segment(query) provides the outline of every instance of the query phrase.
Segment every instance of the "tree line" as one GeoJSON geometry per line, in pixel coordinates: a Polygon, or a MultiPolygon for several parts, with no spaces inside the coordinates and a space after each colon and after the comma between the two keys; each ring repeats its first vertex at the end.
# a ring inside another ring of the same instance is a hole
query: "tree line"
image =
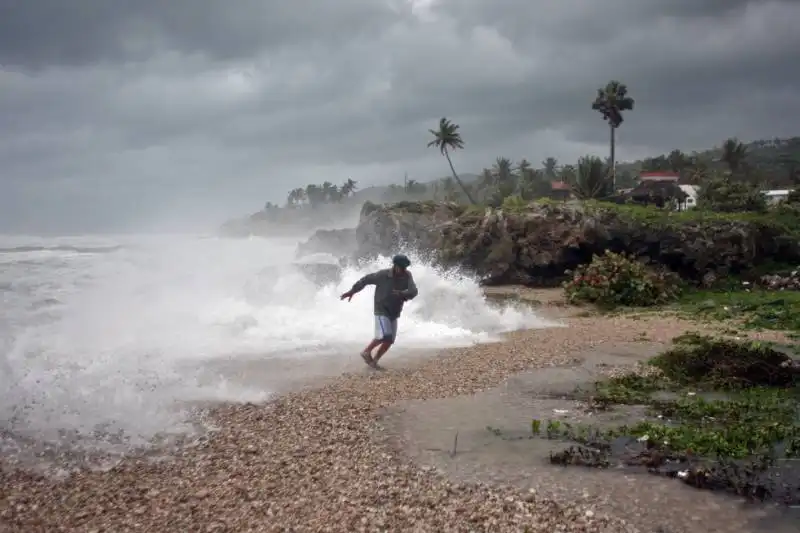
{"type": "MultiPolygon", "coordinates": [[[[414,198],[499,205],[509,197],[530,200],[568,192],[582,199],[611,197],[623,190],[636,187],[639,173],[665,171],[677,173],[680,183],[697,185],[712,190],[733,189],[751,192],[761,188],[781,187],[792,188],[800,184],[800,137],[756,141],[746,145],[735,138],[726,139],[720,147],[703,152],[684,153],[680,150],[634,162],[616,163],[616,131],[623,123],[625,114],[634,110],[635,102],[624,83],[612,80],[598,90],[590,106],[591,110],[598,112],[609,128],[609,156],[605,159],[592,155],[581,157],[577,162],[562,165],[554,157],[547,157],[537,169],[526,159],[516,162],[504,157],[498,157],[490,168],[484,168],[479,178],[465,182],[456,171],[451,154],[466,147],[459,125],[442,116],[436,128],[428,130],[431,136],[428,147],[437,149],[447,161],[451,176],[425,185],[413,179],[405,179],[403,184],[391,184],[383,195],[385,201],[414,198]]],[[[358,183],[350,179],[338,186],[328,181],[291,190],[287,195],[286,206],[291,208],[303,205],[317,206],[323,204],[338,203],[353,195],[358,183]]],[[[266,209],[278,207],[268,202],[266,209]]]]}
{"type": "MultiPolygon", "coordinates": [[[[338,186],[327,180],[321,184],[309,184],[304,187],[300,187],[290,190],[287,195],[285,207],[294,208],[303,205],[308,205],[315,207],[324,204],[339,203],[352,196],[357,189],[357,182],[349,178],[345,182],[338,186]]],[[[280,206],[271,202],[265,203],[265,210],[270,210],[280,208],[280,206]]]]}
{"type": "MultiPolygon", "coordinates": [[[[743,206],[760,204],[760,189],[780,186],[793,189],[800,184],[800,138],[765,140],[745,144],[734,138],[726,139],[720,147],[707,152],[686,154],[679,150],[638,162],[618,165],[615,158],[616,148],[616,131],[624,121],[624,113],[633,111],[635,102],[624,83],[612,80],[598,91],[590,109],[598,112],[609,127],[609,157],[605,160],[591,154],[580,158],[577,163],[560,166],[555,158],[547,158],[540,169],[533,169],[526,159],[514,164],[507,158],[498,158],[492,168],[484,169],[481,178],[472,184],[464,183],[455,171],[451,157],[452,152],[463,149],[465,145],[459,126],[445,117],[441,118],[437,128],[429,130],[433,138],[427,146],[437,148],[446,159],[454,180],[466,200],[475,204],[478,197],[490,205],[501,204],[507,197],[516,196],[525,201],[553,194],[553,181],[566,185],[572,194],[582,199],[608,199],[620,194],[619,190],[636,187],[638,174],[644,172],[671,171],[679,176],[679,183],[698,185],[709,194],[700,194],[700,202],[722,206],[718,200],[711,201],[707,196],[714,190],[717,196],[723,191],[734,191],[741,199],[736,205],[743,206]]],[[[445,187],[446,195],[456,195],[452,183],[445,187]]]]}

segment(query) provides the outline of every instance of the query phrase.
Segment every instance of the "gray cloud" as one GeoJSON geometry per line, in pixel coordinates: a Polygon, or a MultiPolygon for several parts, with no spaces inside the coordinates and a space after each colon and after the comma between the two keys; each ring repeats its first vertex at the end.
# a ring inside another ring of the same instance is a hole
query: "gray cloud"
{"type": "Polygon", "coordinates": [[[253,56],[266,49],[280,49],[300,43],[304,45],[338,46],[360,36],[369,38],[379,33],[395,20],[402,5],[368,0],[338,0],[332,3],[313,0],[297,0],[290,2],[255,0],[238,0],[235,5],[215,0],[79,0],[69,3],[58,0],[37,0],[33,2],[4,0],[0,5],[0,63],[42,68],[52,64],[82,66],[101,61],[144,60],[163,50],[173,50],[188,54],[200,53],[215,59],[226,60],[253,56]]]}
{"type": "Polygon", "coordinates": [[[551,155],[569,161],[587,152],[605,154],[606,129],[589,107],[596,88],[613,78],[626,81],[637,104],[620,131],[620,158],[638,157],[675,148],[705,148],[733,135],[746,139],[794,134],[800,107],[800,37],[800,2],[743,0],[608,0],[602,3],[489,0],[298,0],[291,2],[244,0],[234,4],[205,0],[167,2],[78,0],[72,2],[0,0],[0,165],[0,228],[131,227],[165,215],[215,225],[221,217],[257,209],[265,200],[281,200],[289,188],[313,181],[357,179],[364,185],[399,180],[405,171],[421,179],[447,174],[440,157],[426,148],[428,129],[443,115],[461,124],[467,149],[455,157],[457,167],[475,172],[498,156],[539,160],[551,155]]]}

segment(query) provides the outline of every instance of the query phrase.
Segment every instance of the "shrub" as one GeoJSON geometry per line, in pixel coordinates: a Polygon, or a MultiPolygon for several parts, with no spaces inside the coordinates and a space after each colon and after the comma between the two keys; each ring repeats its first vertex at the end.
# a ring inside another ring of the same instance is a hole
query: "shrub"
{"type": "Polygon", "coordinates": [[[508,211],[513,211],[522,209],[528,206],[529,202],[523,198],[519,195],[512,195],[507,197],[502,201],[501,208],[508,211]]]}
{"type": "Polygon", "coordinates": [[[697,205],[699,209],[721,212],[764,212],[767,208],[766,198],[756,186],[742,181],[737,181],[729,177],[722,177],[709,180],[701,187],[698,194],[697,205]]]}
{"type": "Polygon", "coordinates": [[[753,341],[742,342],[730,339],[705,336],[694,333],[688,333],[673,339],[674,347],[650,360],[650,364],[661,370],[665,377],[679,384],[696,385],[711,385],[715,388],[734,388],[763,386],[770,387],[790,387],[800,384],[800,365],[796,365],[790,356],[767,344],[753,341]]]}
{"type": "Polygon", "coordinates": [[[675,299],[679,296],[681,288],[681,280],[676,274],[662,269],[653,269],[632,257],[607,251],[601,256],[595,255],[589,264],[579,266],[572,274],[572,278],[563,285],[567,299],[571,303],[583,302],[596,304],[604,307],[627,306],[650,306],[665,303],[675,299]]]}

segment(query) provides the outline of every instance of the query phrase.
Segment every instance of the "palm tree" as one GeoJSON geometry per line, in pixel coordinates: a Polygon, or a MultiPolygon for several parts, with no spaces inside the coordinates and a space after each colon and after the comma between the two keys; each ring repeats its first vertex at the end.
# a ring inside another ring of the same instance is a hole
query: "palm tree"
{"type": "Polygon", "coordinates": [[[287,200],[287,204],[290,206],[294,206],[303,202],[307,198],[305,189],[301,188],[295,188],[288,193],[287,200]]]}
{"type": "Polygon", "coordinates": [[[531,163],[527,159],[523,158],[517,165],[517,169],[520,175],[523,176],[527,174],[532,168],[531,163]]]}
{"type": "Polygon", "coordinates": [[[723,142],[721,159],[728,167],[731,173],[734,174],[740,170],[745,162],[747,155],[747,147],[736,138],[730,138],[723,142]]]}
{"type": "Polygon", "coordinates": [[[580,159],[577,166],[577,173],[573,189],[574,193],[581,199],[586,199],[601,198],[609,196],[613,191],[612,183],[606,170],[606,166],[601,158],[593,156],[585,156],[580,159]]]}
{"type": "Polygon", "coordinates": [[[305,189],[305,197],[308,201],[311,206],[315,207],[321,204],[325,201],[323,190],[319,185],[313,184],[308,184],[305,189]]]}
{"type": "Polygon", "coordinates": [[[340,186],[340,192],[343,197],[348,197],[352,194],[357,190],[357,182],[349,178],[340,186]]]}
{"type": "Polygon", "coordinates": [[[439,122],[438,130],[430,129],[429,132],[434,136],[434,140],[430,141],[427,146],[430,147],[436,147],[445,156],[447,160],[454,178],[464,192],[470,203],[474,204],[475,202],[470,193],[458,176],[455,170],[449,155],[449,150],[463,149],[464,143],[459,132],[459,125],[453,123],[443,116],[439,122]]]}
{"type": "Polygon", "coordinates": [[[512,194],[516,188],[516,181],[514,176],[512,163],[510,159],[503,157],[498,157],[493,167],[493,173],[495,177],[495,184],[497,192],[503,198],[504,198],[512,194]]]}
{"type": "Polygon", "coordinates": [[[556,178],[558,162],[556,158],[548,157],[542,163],[546,177],[551,180],[555,180],[556,178]]]}
{"type": "Polygon", "coordinates": [[[324,202],[328,203],[333,202],[339,202],[343,197],[339,187],[335,185],[329,181],[325,181],[322,185],[322,187],[324,202]]]}
{"type": "Polygon", "coordinates": [[[610,129],[610,145],[611,177],[612,189],[615,185],[616,170],[615,147],[615,130],[620,126],[623,121],[622,111],[632,111],[634,107],[634,100],[628,96],[628,90],[626,85],[618,81],[612,80],[604,88],[598,89],[596,98],[592,104],[592,109],[600,112],[604,120],[608,122],[610,129]]]}
{"type": "Polygon", "coordinates": [[[703,158],[695,157],[692,161],[687,170],[689,183],[695,185],[702,185],[712,177],[713,173],[707,161],[703,158]]]}
{"type": "Polygon", "coordinates": [[[681,176],[686,169],[689,165],[689,160],[686,156],[681,150],[675,149],[668,154],[666,159],[671,171],[681,176]]]}

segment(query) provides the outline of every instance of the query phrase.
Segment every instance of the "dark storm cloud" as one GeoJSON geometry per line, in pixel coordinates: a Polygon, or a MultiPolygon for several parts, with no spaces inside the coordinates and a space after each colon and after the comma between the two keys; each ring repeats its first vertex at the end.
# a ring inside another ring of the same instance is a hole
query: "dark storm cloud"
{"type": "Polygon", "coordinates": [[[85,65],[104,60],[144,59],[155,52],[166,49],[189,53],[199,53],[221,60],[253,56],[265,48],[278,48],[298,43],[315,43],[327,46],[341,44],[357,36],[377,34],[396,18],[397,12],[390,2],[367,0],[337,0],[333,2],[321,2],[317,0],[238,0],[231,2],[211,0],[2,0],[0,4],[0,64],[39,67],[53,65],[85,65]]]}
{"type": "Polygon", "coordinates": [[[475,172],[499,156],[539,160],[551,155],[568,161],[588,152],[605,154],[608,134],[600,117],[589,108],[597,88],[614,78],[627,83],[637,104],[620,131],[619,157],[628,158],[680,148],[701,150],[733,135],[746,139],[797,134],[795,117],[800,115],[800,2],[787,0],[607,0],[603,2],[492,0],[318,0],[221,2],[213,0],[77,0],[70,2],[0,0],[0,160],[0,198],[19,212],[33,199],[48,207],[34,216],[0,215],[0,230],[11,218],[49,222],[82,216],[86,205],[104,203],[87,221],[110,216],[130,221],[176,205],[216,223],[213,213],[236,213],[258,208],[266,200],[282,200],[287,189],[310,182],[354,178],[366,184],[401,179],[405,171],[422,180],[447,173],[438,155],[426,147],[428,130],[443,115],[461,124],[467,148],[455,156],[458,169],[475,172]]]}

